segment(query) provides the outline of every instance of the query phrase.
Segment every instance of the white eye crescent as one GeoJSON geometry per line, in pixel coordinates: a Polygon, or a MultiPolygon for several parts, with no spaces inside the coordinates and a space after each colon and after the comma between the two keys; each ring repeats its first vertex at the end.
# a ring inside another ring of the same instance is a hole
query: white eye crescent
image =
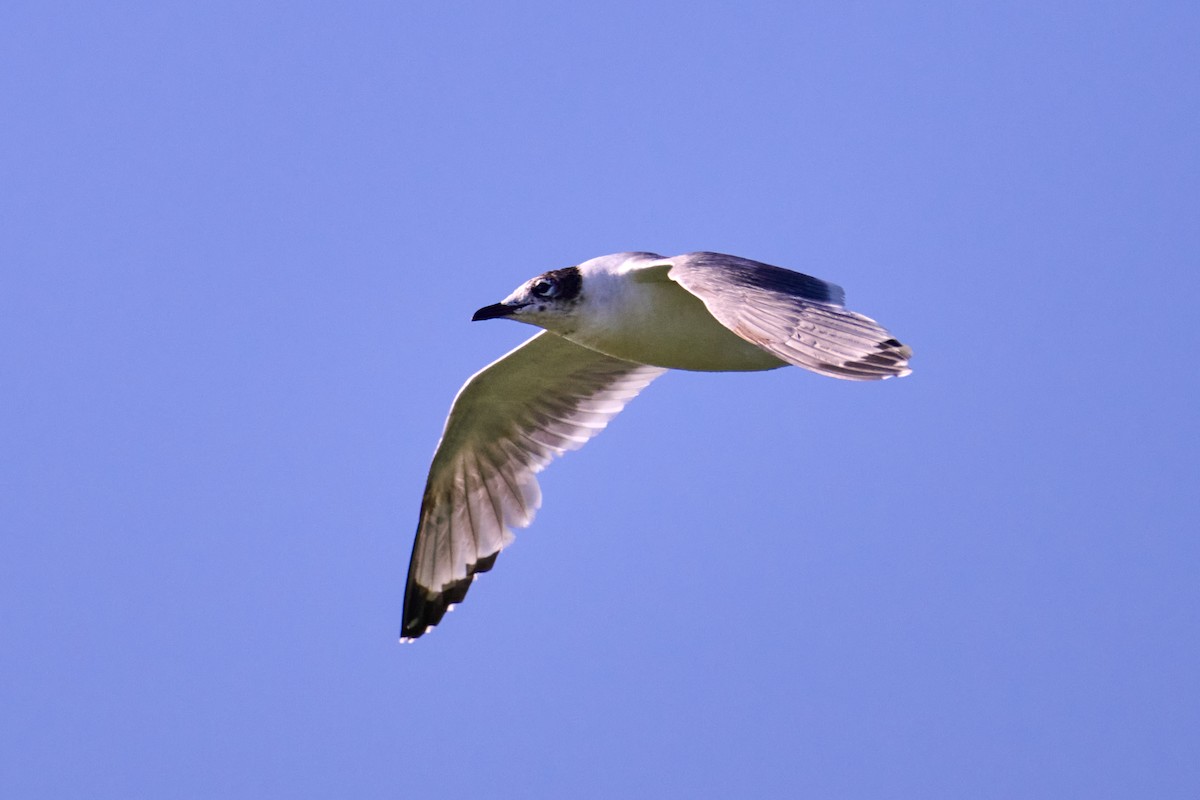
{"type": "Polygon", "coordinates": [[[558,285],[554,280],[546,278],[538,278],[532,285],[530,290],[533,295],[540,298],[552,298],[558,294],[558,285]]]}

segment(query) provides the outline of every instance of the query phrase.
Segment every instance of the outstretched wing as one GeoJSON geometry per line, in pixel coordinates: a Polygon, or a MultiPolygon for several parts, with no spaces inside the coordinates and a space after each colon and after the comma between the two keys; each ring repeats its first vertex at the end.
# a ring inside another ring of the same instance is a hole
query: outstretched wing
{"type": "Polygon", "coordinates": [[[491,569],[500,550],[513,540],[511,529],[529,525],[542,499],[535,475],[555,457],[581,446],[600,431],[642,389],[665,370],[617,359],[572,343],[554,334],[541,332],[471,377],[455,398],[432,463],[422,503],[405,592],[401,639],[409,642],[435,627],[449,608],[462,601],[476,574],[491,569]]]}
{"type": "Polygon", "coordinates": [[[670,263],[668,277],[700,299],[715,318],[739,336],[790,363],[829,376],[853,380],[873,380],[910,374],[907,363],[913,352],[872,319],[843,308],[844,292],[839,286],[803,274],[730,255],[700,252],[663,260],[670,263]]]}

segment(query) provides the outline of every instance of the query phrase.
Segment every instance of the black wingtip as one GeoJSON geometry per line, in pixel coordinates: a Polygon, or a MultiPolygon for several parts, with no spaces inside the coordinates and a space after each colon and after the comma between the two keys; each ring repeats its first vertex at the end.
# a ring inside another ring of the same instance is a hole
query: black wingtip
{"type": "Polygon", "coordinates": [[[400,641],[404,643],[411,642],[433,629],[453,606],[463,601],[477,574],[489,571],[493,566],[499,553],[497,552],[479,560],[467,568],[467,576],[448,585],[438,592],[433,592],[419,585],[410,576],[405,594],[400,641]]]}
{"type": "Polygon", "coordinates": [[[861,358],[843,365],[843,369],[850,375],[884,378],[908,376],[911,372],[908,362],[912,355],[912,349],[894,338],[890,338],[875,345],[877,352],[866,355],[861,358]]]}

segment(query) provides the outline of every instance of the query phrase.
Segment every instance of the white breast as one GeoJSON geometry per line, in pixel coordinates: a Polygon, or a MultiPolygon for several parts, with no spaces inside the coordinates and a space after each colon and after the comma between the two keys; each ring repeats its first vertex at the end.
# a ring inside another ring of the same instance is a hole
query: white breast
{"type": "Polygon", "coordinates": [[[669,368],[699,371],[753,371],[774,369],[786,365],[783,361],[733,333],[714,318],[699,299],[672,281],[636,282],[616,278],[601,288],[596,280],[588,286],[590,308],[577,322],[575,329],[565,335],[574,342],[615,357],[639,363],[669,368]]]}

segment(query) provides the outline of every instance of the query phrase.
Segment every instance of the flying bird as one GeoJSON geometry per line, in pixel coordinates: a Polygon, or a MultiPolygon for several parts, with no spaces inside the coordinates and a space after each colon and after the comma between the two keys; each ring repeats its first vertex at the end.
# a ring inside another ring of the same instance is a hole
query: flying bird
{"type": "Polygon", "coordinates": [[[541,501],[536,475],[555,457],[583,445],[647,385],[668,369],[707,371],[757,371],[795,365],[823,375],[850,380],[875,380],[908,375],[911,351],[871,318],[845,309],[841,287],[801,273],[729,255],[701,251],[668,258],[644,251],[604,256],[533,277],[500,302],[477,310],[472,320],[508,318],[545,329],[469,378],[455,397],[432,462],[421,505],[404,598],[401,641],[411,641],[431,630],[454,605],[462,601],[476,576],[492,568],[499,552],[514,539],[512,529],[529,526],[541,501]]]}

